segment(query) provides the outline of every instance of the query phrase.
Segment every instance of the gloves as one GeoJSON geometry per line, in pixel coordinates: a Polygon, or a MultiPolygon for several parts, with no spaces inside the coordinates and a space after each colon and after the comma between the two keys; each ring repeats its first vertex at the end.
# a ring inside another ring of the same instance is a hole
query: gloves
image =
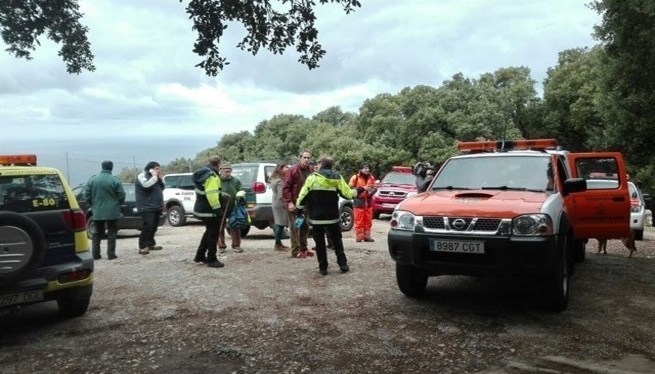
{"type": "Polygon", "coordinates": [[[246,195],[245,191],[240,191],[236,193],[236,200],[241,200],[245,199],[245,195],[246,195]]]}
{"type": "Polygon", "coordinates": [[[355,189],[357,193],[357,195],[358,195],[365,191],[366,190],[362,187],[359,187],[355,188],[355,189]]]}

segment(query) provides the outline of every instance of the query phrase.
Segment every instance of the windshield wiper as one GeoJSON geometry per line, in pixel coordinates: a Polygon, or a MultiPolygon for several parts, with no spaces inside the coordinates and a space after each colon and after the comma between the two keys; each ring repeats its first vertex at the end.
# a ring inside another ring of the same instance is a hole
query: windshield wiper
{"type": "Polygon", "coordinates": [[[443,189],[450,190],[468,190],[472,188],[466,187],[448,186],[443,186],[441,187],[434,187],[430,190],[439,190],[443,189]]]}
{"type": "Polygon", "coordinates": [[[484,186],[479,189],[486,190],[492,190],[490,189],[497,190],[506,190],[527,191],[528,189],[524,187],[512,187],[505,185],[501,186],[484,186]]]}

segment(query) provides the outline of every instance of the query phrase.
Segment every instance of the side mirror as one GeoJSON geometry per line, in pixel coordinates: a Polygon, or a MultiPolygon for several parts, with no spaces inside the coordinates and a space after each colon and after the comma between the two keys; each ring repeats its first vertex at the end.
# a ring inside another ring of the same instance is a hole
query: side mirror
{"type": "Polygon", "coordinates": [[[569,178],[564,183],[562,194],[564,197],[571,193],[579,192],[583,192],[587,190],[586,180],[582,178],[569,178]]]}

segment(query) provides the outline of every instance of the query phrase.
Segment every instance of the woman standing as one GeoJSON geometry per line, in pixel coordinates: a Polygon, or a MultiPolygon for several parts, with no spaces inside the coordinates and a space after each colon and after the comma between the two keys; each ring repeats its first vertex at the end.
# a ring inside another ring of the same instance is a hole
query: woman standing
{"type": "Polygon", "coordinates": [[[274,249],[278,251],[286,251],[290,249],[290,247],[283,245],[281,240],[285,229],[289,224],[286,206],[283,200],[283,195],[284,179],[289,167],[286,162],[282,161],[277,164],[270,178],[270,183],[273,194],[272,204],[272,208],[275,225],[274,231],[275,237],[275,244],[274,249]]]}

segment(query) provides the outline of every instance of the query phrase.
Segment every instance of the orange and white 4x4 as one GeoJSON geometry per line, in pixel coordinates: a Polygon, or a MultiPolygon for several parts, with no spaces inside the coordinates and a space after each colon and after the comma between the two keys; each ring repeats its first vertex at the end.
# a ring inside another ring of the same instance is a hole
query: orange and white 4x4
{"type": "Polygon", "coordinates": [[[479,276],[537,276],[542,282],[547,306],[555,310],[565,310],[569,296],[569,277],[574,269],[574,261],[583,261],[585,256],[584,242],[589,238],[618,238],[627,236],[629,231],[630,203],[624,163],[620,153],[572,153],[556,149],[556,141],[550,139],[497,142],[493,141],[460,143],[458,148],[466,153],[451,158],[441,167],[427,191],[400,203],[393,214],[388,239],[389,254],[396,263],[397,284],[404,294],[413,297],[423,294],[429,276],[456,274],[479,276]],[[586,178],[597,172],[612,173],[622,176],[613,188],[587,189],[586,178]]]}

